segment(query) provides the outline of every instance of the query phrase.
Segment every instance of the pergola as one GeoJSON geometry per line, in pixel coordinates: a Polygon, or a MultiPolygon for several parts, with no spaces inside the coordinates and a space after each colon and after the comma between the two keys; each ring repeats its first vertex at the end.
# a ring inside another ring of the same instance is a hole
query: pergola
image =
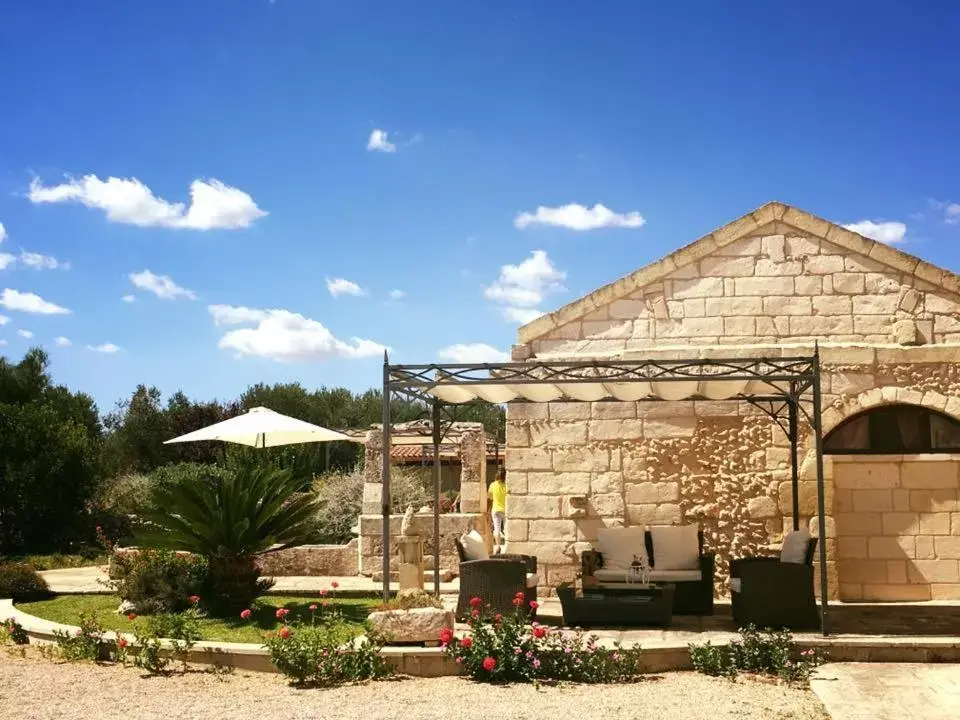
{"type": "Polygon", "coordinates": [[[451,408],[477,401],[498,403],[603,402],[677,402],[698,400],[748,402],[766,413],[785,433],[790,442],[793,529],[799,529],[798,453],[800,417],[809,425],[814,439],[816,462],[819,572],[822,634],[828,634],[828,588],[819,351],[815,348],[810,356],[715,359],[542,361],[536,360],[503,363],[392,365],[384,355],[382,413],[383,443],[382,494],[383,532],[383,593],[386,600],[390,594],[390,492],[391,398],[396,394],[423,401],[431,406],[434,459],[434,587],[439,594],[439,541],[440,446],[444,435],[443,413],[452,422],[451,408]]]}

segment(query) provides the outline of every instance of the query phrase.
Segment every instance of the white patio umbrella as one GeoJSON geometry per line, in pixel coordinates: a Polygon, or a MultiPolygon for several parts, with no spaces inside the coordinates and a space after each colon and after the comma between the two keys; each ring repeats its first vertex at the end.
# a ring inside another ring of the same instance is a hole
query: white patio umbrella
{"type": "Polygon", "coordinates": [[[166,441],[165,444],[211,440],[226,441],[261,448],[304,443],[339,441],[362,442],[362,440],[273,411],[265,407],[256,407],[241,415],[166,441]]]}

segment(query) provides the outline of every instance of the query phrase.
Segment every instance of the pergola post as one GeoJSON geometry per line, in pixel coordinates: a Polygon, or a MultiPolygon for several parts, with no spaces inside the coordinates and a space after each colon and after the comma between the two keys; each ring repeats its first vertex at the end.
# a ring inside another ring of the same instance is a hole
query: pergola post
{"type": "Polygon", "coordinates": [[[794,531],[799,530],[799,478],[798,455],[798,414],[797,401],[795,393],[795,383],[791,383],[791,396],[789,400],[789,412],[788,425],[790,445],[792,506],[793,526],[794,531]]]}
{"type": "Polygon", "coordinates": [[[387,353],[385,350],[383,367],[382,428],[382,489],[381,500],[382,522],[382,590],[384,603],[389,602],[390,598],[390,563],[391,499],[390,477],[391,465],[391,437],[392,433],[391,422],[389,362],[387,353]]]}
{"type": "Polygon", "coordinates": [[[812,400],[813,408],[812,426],[815,443],[818,516],[818,537],[821,609],[821,631],[824,636],[829,634],[828,604],[828,581],[826,545],[827,537],[826,528],[823,454],[821,381],[819,351],[815,349],[813,361],[813,396],[812,400]]]}
{"type": "Polygon", "coordinates": [[[432,403],[432,411],[431,416],[433,447],[433,490],[434,506],[433,529],[434,536],[433,545],[433,559],[434,591],[436,596],[440,597],[440,511],[441,477],[440,444],[442,438],[440,419],[440,400],[434,399],[432,403]]]}

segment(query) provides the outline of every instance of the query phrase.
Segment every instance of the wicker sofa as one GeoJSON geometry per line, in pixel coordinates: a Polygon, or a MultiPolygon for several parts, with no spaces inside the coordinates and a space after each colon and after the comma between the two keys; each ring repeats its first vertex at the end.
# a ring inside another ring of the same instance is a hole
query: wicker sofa
{"type": "Polygon", "coordinates": [[[491,611],[501,613],[511,612],[515,609],[514,600],[518,593],[523,593],[527,608],[529,601],[537,601],[537,586],[539,582],[537,571],[537,557],[517,554],[501,554],[491,557],[486,554],[482,539],[475,530],[455,540],[460,561],[459,568],[460,587],[456,614],[457,620],[463,620],[471,614],[470,599],[478,596],[491,611]]]}
{"type": "MultiPolygon", "coordinates": [[[[646,554],[650,568],[649,578],[651,582],[670,583],[674,585],[673,613],[680,615],[712,615],[714,606],[714,577],[715,555],[704,551],[702,530],[696,529],[696,549],[687,548],[688,561],[683,569],[673,569],[673,563],[667,563],[665,558],[661,568],[657,567],[654,538],[657,529],[625,528],[604,528],[598,537],[599,550],[585,551],[581,556],[581,579],[584,587],[612,587],[625,586],[627,582],[627,572],[623,566],[605,562],[603,548],[630,546],[630,552],[639,555],[642,549],[646,554]]],[[[687,528],[685,543],[693,543],[693,528],[687,528]]]]}
{"type": "Polygon", "coordinates": [[[738,558],[731,561],[731,606],[734,622],[740,627],[747,625],[778,629],[804,630],[818,628],[819,622],[814,591],[813,561],[817,542],[805,529],[786,534],[780,556],[738,558]]]}

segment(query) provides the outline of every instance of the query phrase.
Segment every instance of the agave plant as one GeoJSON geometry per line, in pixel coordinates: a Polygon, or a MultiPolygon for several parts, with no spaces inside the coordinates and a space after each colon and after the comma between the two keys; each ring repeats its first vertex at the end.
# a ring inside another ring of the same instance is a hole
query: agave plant
{"type": "Polygon", "coordinates": [[[318,507],[313,494],[297,494],[302,484],[287,471],[258,468],[247,468],[235,473],[212,473],[204,478],[186,477],[175,483],[154,488],[152,508],[135,537],[140,546],[193,552],[209,559],[210,578],[205,602],[215,609],[230,613],[245,608],[271,584],[259,578],[256,556],[276,546],[287,547],[304,543],[312,531],[318,507]]]}

